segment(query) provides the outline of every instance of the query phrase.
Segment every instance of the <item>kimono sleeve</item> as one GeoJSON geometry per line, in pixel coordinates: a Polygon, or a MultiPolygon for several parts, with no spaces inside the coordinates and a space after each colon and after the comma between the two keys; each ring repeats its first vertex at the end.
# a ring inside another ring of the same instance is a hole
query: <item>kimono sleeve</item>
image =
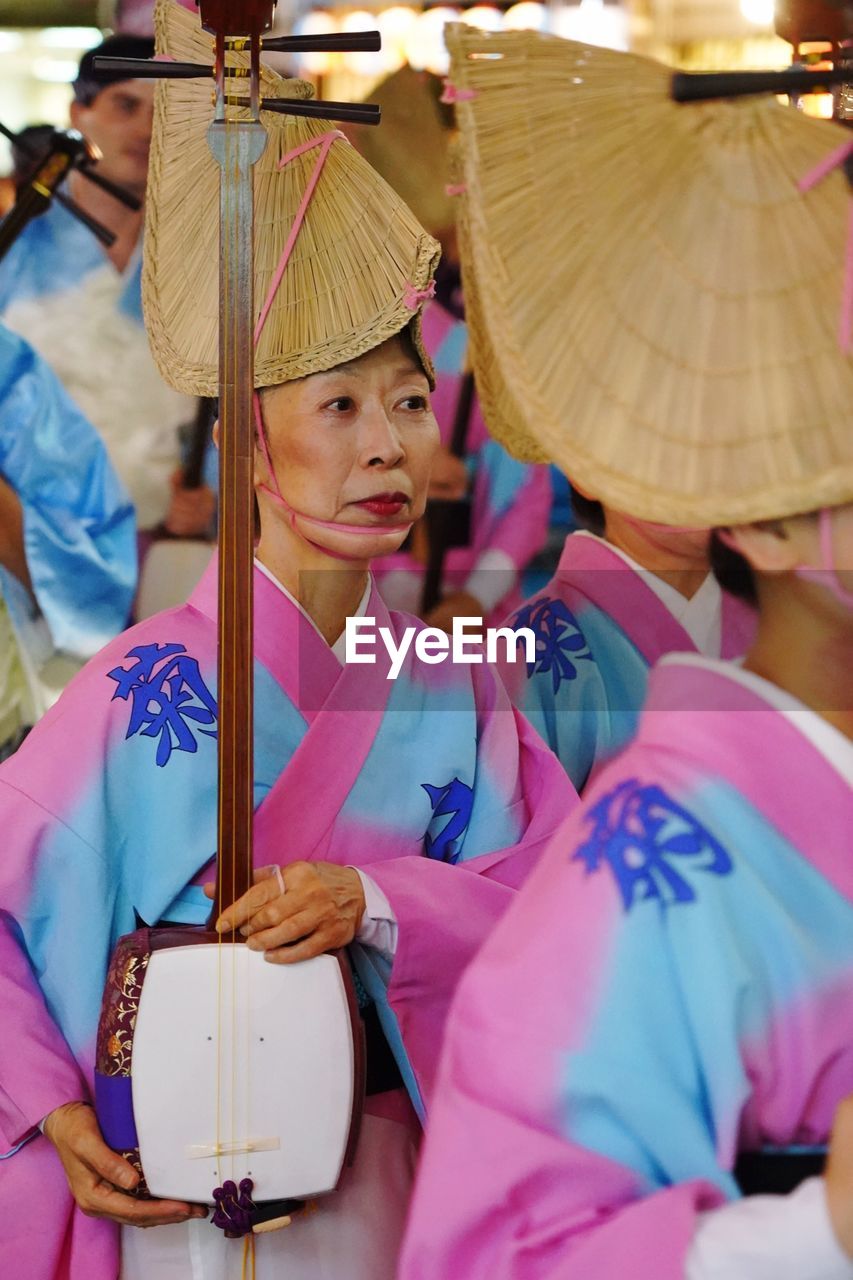
{"type": "MultiPolygon", "coordinates": [[[[25,938],[38,939],[41,962],[57,948],[64,948],[64,972],[70,972],[74,961],[74,942],[86,928],[94,893],[103,894],[101,863],[82,839],[14,786],[0,780],[0,807],[7,844],[0,862],[0,1009],[3,1018],[0,1039],[0,1160],[14,1154],[53,1109],[68,1102],[89,1099],[82,1072],[49,1007],[51,992],[40,985],[36,962],[25,938]],[[50,909],[51,886],[66,886],[61,924],[50,909]],[[50,858],[39,857],[45,842],[50,842],[50,858]],[[88,874],[80,874],[80,868],[92,868],[88,874]]],[[[77,981],[71,990],[70,1003],[82,997],[84,982],[77,981]]]]}
{"type": "Polygon", "coordinates": [[[137,559],[135,519],[132,505],[110,465],[103,443],[66,393],[44,361],[23,341],[0,325],[0,472],[15,490],[23,506],[25,549],[36,601],[47,623],[56,648],[81,659],[91,657],[126,625],[136,584],[137,559]]]}
{"type": "Polygon", "coordinates": [[[0,1160],[10,1157],[34,1134],[40,1122],[56,1108],[71,1101],[88,1100],[89,1095],[81,1073],[66,1042],[48,1011],[25,953],[19,943],[15,923],[4,913],[0,911],[0,1007],[3,1012],[3,1034],[0,1038],[0,1160]]]}
{"type": "MultiPolygon", "coordinates": [[[[724,1154],[747,1094],[735,1036],[723,1028],[713,1039],[713,1056],[699,1048],[678,971],[685,958],[673,941],[670,913],[692,909],[697,902],[669,906],[653,895],[625,904],[625,882],[606,864],[591,864],[588,808],[556,837],[528,883],[460,984],[450,1019],[400,1274],[401,1280],[438,1280],[458,1275],[470,1280],[610,1280],[621,1275],[646,1280],[681,1280],[699,1213],[738,1195],[724,1154]]],[[[709,990],[709,1006],[720,995],[709,990]]]]}
{"type": "Polygon", "coordinates": [[[411,856],[372,863],[369,872],[391,903],[399,927],[398,942],[387,992],[422,1097],[428,1102],[433,1087],[444,1020],[459,978],[536,863],[550,838],[577,804],[577,797],[555,757],[547,750],[524,719],[511,708],[504,690],[487,668],[477,668],[478,731],[476,776],[473,788],[460,787],[449,822],[463,818],[467,823],[460,850],[451,861],[441,860],[439,836],[425,856],[411,856]]]}

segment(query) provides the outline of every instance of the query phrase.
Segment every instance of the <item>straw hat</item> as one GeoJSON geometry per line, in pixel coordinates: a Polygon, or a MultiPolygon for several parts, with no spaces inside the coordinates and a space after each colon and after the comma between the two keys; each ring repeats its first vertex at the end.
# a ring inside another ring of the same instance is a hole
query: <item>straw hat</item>
{"type": "Polygon", "coordinates": [[[853,437],[848,418],[853,396],[853,366],[837,342],[851,192],[842,171],[834,171],[803,196],[796,184],[850,134],[768,100],[681,106],[669,100],[670,70],[647,60],[528,32],[492,35],[459,25],[447,28],[465,187],[460,228],[473,359],[489,429],[519,458],[553,458],[585,492],[637,518],[684,525],[727,524],[805,511],[853,499],[853,437]]]}
{"type": "MultiPolygon", "coordinates": [[[[400,199],[345,140],[333,143],[257,346],[255,365],[255,386],[270,386],[324,370],[360,356],[409,326],[427,373],[432,369],[421,341],[418,297],[428,288],[440,250],[400,199]]],[[[158,84],[150,169],[143,284],[146,321],[155,358],[166,381],[189,395],[218,394],[219,256],[219,168],[208,147],[207,132],[212,116],[210,81],[167,80],[158,84]]],[[[283,155],[334,127],[327,122],[261,112],[270,139],[255,169],[255,316],[260,314],[296,213],[318,159],[316,147],[277,169],[283,155]]],[[[195,16],[169,0],[159,0],[155,17],[158,52],[180,61],[212,62],[212,41],[195,16]]],[[[263,96],[307,98],[314,94],[310,85],[263,71],[263,96]]],[[[234,55],[234,65],[247,65],[247,55],[234,55]]]]}
{"type": "Polygon", "coordinates": [[[370,101],[380,106],[382,111],[382,125],[378,128],[363,126],[347,126],[347,133],[365,158],[406,202],[429,233],[437,237],[454,226],[456,215],[455,203],[445,190],[449,180],[449,123],[440,104],[441,82],[439,78],[404,65],[370,92],[370,101]]]}

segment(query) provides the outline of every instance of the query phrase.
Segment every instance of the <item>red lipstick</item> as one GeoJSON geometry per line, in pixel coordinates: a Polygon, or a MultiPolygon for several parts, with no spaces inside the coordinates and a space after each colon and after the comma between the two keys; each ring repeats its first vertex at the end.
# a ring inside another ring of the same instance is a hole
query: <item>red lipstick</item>
{"type": "Polygon", "coordinates": [[[399,492],[376,494],[355,504],[377,516],[386,517],[398,515],[408,501],[407,495],[399,492]]]}

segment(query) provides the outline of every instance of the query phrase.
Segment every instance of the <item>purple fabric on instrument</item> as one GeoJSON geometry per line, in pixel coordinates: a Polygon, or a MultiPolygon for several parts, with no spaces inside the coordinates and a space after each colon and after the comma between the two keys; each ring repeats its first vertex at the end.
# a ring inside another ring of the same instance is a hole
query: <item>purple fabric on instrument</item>
{"type": "Polygon", "coordinates": [[[128,1076],[107,1076],[95,1071],[94,1078],[95,1101],[98,1118],[104,1139],[109,1146],[118,1151],[135,1150],[138,1146],[138,1139],[134,1120],[132,1096],[132,1079],[128,1076]]]}

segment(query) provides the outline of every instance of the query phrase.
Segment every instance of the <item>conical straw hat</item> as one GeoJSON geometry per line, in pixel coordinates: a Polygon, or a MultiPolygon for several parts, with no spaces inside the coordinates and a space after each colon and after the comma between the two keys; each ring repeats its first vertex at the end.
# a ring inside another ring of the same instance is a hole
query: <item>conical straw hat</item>
{"type": "MultiPolygon", "coordinates": [[[[266,387],[324,370],[360,356],[411,324],[413,339],[428,373],[432,370],[421,342],[416,298],[428,288],[440,251],[403,202],[344,139],[332,144],[256,349],[255,385],[266,387]]],[[[199,396],[218,393],[219,257],[219,167],[208,148],[207,131],[212,118],[211,81],[166,80],[158,84],[150,169],[143,284],[146,321],[155,358],[165,379],[180,391],[199,396]]],[[[255,169],[255,316],[261,312],[296,213],[318,160],[318,149],[311,149],[277,169],[283,155],[334,128],[330,123],[261,112],[270,139],[255,169]]],[[[155,17],[158,52],[179,61],[212,63],[212,41],[196,17],[169,0],[159,0],[155,17]]],[[[263,71],[263,96],[308,98],[313,88],[302,81],[284,80],[267,70],[263,71]]],[[[247,55],[234,55],[234,65],[247,65],[247,55]]]]}
{"type": "Polygon", "coordinates": [[[370,101],[380,106],[382,111],[382,125],[378,128],[363,126],[347,126],[347,132],[363,156],[406,202],[429,233],[437,237],[454,226],[456,211],[454,202],[446,193],[449,176],[449,157],[450,131],[439,102],[442,82],[436,77],[405,65],[388,77],[370,93],[370,101]]]}
{"type": "Polygon", "coordinates": [[[842,171],[832,172],[803,196],[796,185],[850,135],[838,126],[816,122],[771,100],[680,106],[669,100],[670,70],[644,59],[527,32],[488,35],[458,24],[447,29],[462,156],[461,239],[474,364],[488,425],[513,453],[527,459],[553,458],[586,493],[639,518],[679,525],[714,525],[779,516],[853,500],[853,435],[847,418],[853,398],[853,365],[839,347],[838,332],[851,195],[842,171]]]}

